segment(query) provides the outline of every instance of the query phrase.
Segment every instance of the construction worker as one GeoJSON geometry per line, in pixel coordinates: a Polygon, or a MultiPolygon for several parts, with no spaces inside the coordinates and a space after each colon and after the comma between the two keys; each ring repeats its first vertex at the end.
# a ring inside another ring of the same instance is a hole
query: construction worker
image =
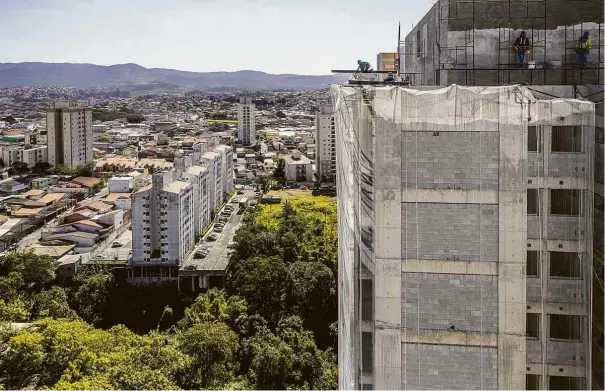
{"type": "Polygon", "coordinates": [[[529,53],[530,45],[530,41],[526,36],[526,32],[522,31],[520,35],[516,40],[513,47],[517,54],[518,61],[518,65],[520,66],[524,65],[525,55],[529,53]]]}
{"type": "Polygon", "coordinates": [[[358,67],[357,72],[363,72],[361,73],[371,72],[372,69],[369,62],[358,60],[357,63],[358,63],[358,67]]]}
{"type": "Polygon", "coordinates": [[[387,78],[384,79],[384,82],[391,82],[395,81],[395,79],[393,73],[388,73],[387,78]]]}
{"type": "Polygon", "coordinates": [[[576,45],[576,57],[578,62],[581,66],[585,66],[587,63],[587,59],[591,46],[591,40],[589,36],[589,32],[585,31],[583,35],[579,39],[576,45]]]}

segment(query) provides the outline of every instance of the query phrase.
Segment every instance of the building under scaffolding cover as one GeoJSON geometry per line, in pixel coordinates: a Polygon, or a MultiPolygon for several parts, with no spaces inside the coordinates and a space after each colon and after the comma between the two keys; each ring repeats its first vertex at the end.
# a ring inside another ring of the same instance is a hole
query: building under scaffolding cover
{"type": "Polygon", "coordinates": [[[528,88],[516,85],[497,87],[379,87],[334,85],[331,90],[336,122],[339,247],[339,380],[341,389],[590,389],[591,353],[593,222],[594,103],[575,99],[538,100],[528,88]]]}

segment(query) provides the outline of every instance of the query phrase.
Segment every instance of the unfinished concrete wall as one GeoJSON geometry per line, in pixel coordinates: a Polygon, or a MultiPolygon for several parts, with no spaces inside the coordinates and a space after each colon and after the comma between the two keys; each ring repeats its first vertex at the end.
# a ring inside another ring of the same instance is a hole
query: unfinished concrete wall
{"type": "Polygon", "coordinates": [[[433,260],[466,260],[479,261],[498,260],[498,205],[487,205],[464,203],[407,203],[403,205],[405,223],[402,228],[403,236],[402,250],[404,257],[412,259],[433,260]]]}
{"type": "Polygon", "coordinates": [[[454,326],[455,330],[498,333],[498,326],[497,277],[485,275],[440,274],[428,273],[404,273],[402,279],[402,324],[404,328],[416,329],[447,330],[454,326]]]}
{"type": "Polygon", "coordinates": [[[471,346],[416,344],[405,344],[402,348],[402,360],[404,364],[404,377],[402,381],[405,389],[431,390],[438,389],[498,389],[497,376],[497,349],[471,346]],[[478,371],[483,376],[477,376],[478,371]]]}
{"type": "Polygon", "coordinates": [[[412,132],[404,132],[403,137],[403,186],[409,188],[434,189],[479,189],[477,188],[496,190],[498,183],[498,147],[499,137],[497,132],[423,132],[419,134],[412,132]]]}
{"type": "Polygon", "coordinates": [[[412,82],[421,85],[446,85],[451,84],[474,85],[496,85],[517,83],[542,84],[602,84],[603,49],[599,50],[605,37],[603,26],[603,2],[599,0],[546,0],[542,1],[500,0],[439,0],[428,10],[424,18],[414,26],[405,38],[406,53],[413,54],[405,56],[405,72],[421,72],[423,75],[413,75],[412,82]],[[526,61],[536,61],[539,67],[556,67],[561,69],[517,70],[516,54],[511,48],[521,31],[525,31],[531,42],[532,48],[526,61]],[[561,71],[576,66],[575,42],[585,30],[590,32],[594,50],[589,55],[590,68],[601,68],[600,72],[596,69],[561,71]],[[422,46],[427,55],[418,56],[412,51],[419,36],[423,41],[422,46]],[[425,34],[429,43],[424,43],[425,34]]]}

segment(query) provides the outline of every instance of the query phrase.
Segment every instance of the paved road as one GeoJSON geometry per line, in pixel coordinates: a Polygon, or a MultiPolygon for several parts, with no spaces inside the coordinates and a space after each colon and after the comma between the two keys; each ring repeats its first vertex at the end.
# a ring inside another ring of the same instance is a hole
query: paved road
{"type": "Polygon", "coordinates": [[[130,227],[115,237],[115,233],[109,236],[108,240],[94,250],[92,259],[105,259],[109,260],[113,259],[122,260],[127,260],[131,257],[132,243],[132,231],[130,227]],[[122,243],[123,246],[114,248],[112,246],[113,242],[117,242],[122,243]]]}

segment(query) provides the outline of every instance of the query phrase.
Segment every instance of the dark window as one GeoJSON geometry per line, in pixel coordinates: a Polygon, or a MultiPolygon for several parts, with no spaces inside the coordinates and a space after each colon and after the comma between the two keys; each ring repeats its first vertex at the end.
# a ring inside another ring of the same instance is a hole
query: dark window
{"type": "Polygon", "coordinates": [[[582,270],[580,258],[578,253],[558,252],[550,252],[550,277],[573,278],[582,278],[582,270]]]}
{"type": "Polygon", "coordinates": [[[362,332],[362,371],[368,373],[373,373],[373,336],[371,332],[362,332]]]}
{"type": "Polygon", "coordinates": [[[528,374],[526,376],[526,389],[529,390],[540,390],[541,382],[541,376],[538,375],[528,374]]]}
{"type": "Polygon", "coordinates": [[[551,197],[550,213],[554,215],[580,216],[582,212],[581,207],[581,191],[578,189],[551,189],[550,193],[551,197]]]}
{"type": "Polygon", "coordinates": [[[552,126],[552,152],[570,152],[575,153],[582,152],[582,126],[552,126]]]}
{"type": "Polygon", "coordinates": [[[585,385],[584,378],[578,377],[553,376],[552,376],[549,376],[549,390],[582,390],[586,389],[585,385]]]}
{"type": "Polygon", "coordinates": [[[374,388],[373,389],[373,384],[362,384],[362,388],[360,389],[365,390],[373,390],[374,388]]]}
{"type": "Polygon", "coordinates": [[[550,338],[554,339],[577,340],[581,340],[581,325],[582,327],[581,317],[576,315],[568,315],[550,314],[550,338]]]}
{"type": "Polygon", "coordinates": [[[540,313],[526,313],[526,336],[529,338],[534,338],[539,339],[540,333],[540,313]]]}
{"type": "Polygon", "coordinates": [[[416,57],[419,58],[421,57],[422,48],[421,33],[420,29],[419,28],[416,33],[416,57]]]}
{"type": "Polygon", "coordinates": [[[373,318],[373,281],[369,279],[363,279],[361,284],[362,286],[362,320],[365,321],[371,321],[373,318]]]}
{"type": "Polygon", "coordinates": [[[527,251],[527,276],[530,277],[539,277],[539,252],[537,251],[527,251]]]}
{"type": "Polygon", "coordinates": [[[530,215],[539,215],[539,193],[538,189],[527,189],[527,214],[530,215]]]}
{"type": "Polygon", "coordinates": [[[541,152],[541,146],[539,128],[536,126],[529,126],[528,129],[528,151],[533,152],[541,152]]]}

